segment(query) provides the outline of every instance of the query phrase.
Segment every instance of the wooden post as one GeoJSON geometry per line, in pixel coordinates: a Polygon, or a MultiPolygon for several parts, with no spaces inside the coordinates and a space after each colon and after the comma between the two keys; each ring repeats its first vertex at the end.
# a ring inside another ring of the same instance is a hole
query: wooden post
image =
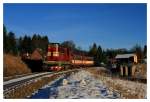
{"type": "Polygon", "coordinates": [[[134,65],[133,64],[132,69],[131,73],[132,71],[132,76],[136,75],[135,74],[135,72],[136,66],[134,65]]]}
{"type": "Polygon", "coordinates": [[[123,66],[121,64],[120,69],[120,73],[122,77],[123,75],[123,66]]]}
{"type": "Polygon", "coordinates": [[[125,66],[125,75],[128,76],[128,68],[129,67],[125,66]]]}

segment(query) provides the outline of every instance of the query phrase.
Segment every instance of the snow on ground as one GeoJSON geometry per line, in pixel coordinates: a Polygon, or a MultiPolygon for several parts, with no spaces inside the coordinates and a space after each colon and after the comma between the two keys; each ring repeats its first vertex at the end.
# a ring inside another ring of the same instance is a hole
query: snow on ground
{"type": "Polygon", "coordinates": [[[99,71],[100,70],[89,69],[91,70],[86,70],[89,72],[95,76],[96,76],[98,80],[100,80],[111,90],[116,91],[114,92],[119,92],[121,94],[121,98],[134,99],[141,99],[146,98],[147,94],[147,84],[133,81],[120,79],[116,77],[117,78],[113,77],[108,76],[110,75],[106,76],[108,75],[103,75],[99,74],[98,70],[99,71]]]}
{"type": "Polygon", "coordinates": [[[30,98],[55,98],[59,99],[66,98],[72,99],[76,98],[80,99],[78,98],[118,98],[120,97],[118,93],[110,91],[102,82],[102,81],[95,79],[90,72],[88,72],[83,70],[76,73],[72,73],[70,76],[64,77],[63,78],[56,81],[53,84],[47,85],[48,87],[43,88],[40,90],[33,96],[30,98]]]}
{"type": "Polygon", "coordinates": [[[143,98],[146,98],[147,90],[147,85],[143,83],[136,82],[125,80],[117,79],[113,79],[109,77],[105,77],[103,80],[103,83],[108,86],[111,87],[117,91],[119,91],[122,95],[123,97],[121,98],[141,98],[139,99],[143,98]]]}
{"type": "MultiPolygon", "coordinates": [[[[64,80],[67,80],[68,82],[68,84],[64,84],[64,86],[62,81],[62,86],[60,86],[57,88],[58,94],[57,93],[57,98],[117,98],[116,94],[111,92],[109,92],[109,91],[102,82],[95,79],[89,72],[85,71],[80,71],[80,72],[73,74],[69,77],[64,80]]],[[[55,98],[52,96],[50,96],[50,98],[55,98]]]]}

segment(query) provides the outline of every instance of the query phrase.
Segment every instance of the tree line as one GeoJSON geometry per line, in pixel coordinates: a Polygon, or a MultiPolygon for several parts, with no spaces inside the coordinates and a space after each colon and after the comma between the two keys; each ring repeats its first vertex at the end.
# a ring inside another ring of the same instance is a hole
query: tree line
{"type": "Polygon", "coordinates": [[[110,59],[111,59],[113,60],[117,54],[126,54],[135,53],[137,55],[137,59],[140,61],[145,58],[147,58],[147,45],[144,45],[143,49],[140,45],[137,44],[130,49],[128,49],[128,50],[124,48],[125,49],[109,49],[103,50],[100,45],[98,47],[95,42],[92,46],[91,48],[90,46],[89,54],[93,56],[94,57],[94,61],[95,65],[99,65],[98,66],[104,63],[107,64],[108,64],[110,59]]]}
{"type": "MultiPolygon", "coordinates": [[[[48,45],[49,44],[49,40],[47,36],[40,36],[39,34],[35,34],[31,37],[26,35],[23,37],[16,38],[15,33],[11,32],[8,32],[5,26],[3,26],[3,31],[4,37],[3,35],[4,43],[4,53],[10,53],[16,55],[20,55],[18,54],[29,52],[27,53],[32,53],[36,48],[40,48],[42,51],[42,52],[46,54],[48,45]]],[[[142,47],[138,45],[133,46],[132,48],[128,50],[126,49],[108,49],[104,50],[101,46],[94,43],[93,44],[89,49],[89,51],[85,51],[80,47],[76,47],[75,43],[74,42],[70,40],[71,41],[65,41],[60,44],[62,47],[66,47],[70,49],[72,51],[77,52],[81,52],[86,55],[91,56],[94,58],[94,64],[99,66],[100,65],[103,63],[107,64],[109,61],[109,59],[113,59],[118,54],[136,53],[138,60],[140,60],[144,58],[147,58],[147,45],[146,45],[143,47],[142,47]]]]}
{"type": "Polygon", "coordinates": [[[3,42],[4,46],[3,44],[4,53],[9,53],[14,55],[18,55],[24,53],[32,53],[36,48],[40,48],[41,49],[43,53],[46,53],[47,52],[47,48],[49,43],[49,41],[47,36],[40,36],[39,34],[35,34],[31,37],[26,35],[22,37],[16,38],[15,33],[11,32],[8,32],[5,26],[3,26],[3,36],[4,44],[3,42]]]}

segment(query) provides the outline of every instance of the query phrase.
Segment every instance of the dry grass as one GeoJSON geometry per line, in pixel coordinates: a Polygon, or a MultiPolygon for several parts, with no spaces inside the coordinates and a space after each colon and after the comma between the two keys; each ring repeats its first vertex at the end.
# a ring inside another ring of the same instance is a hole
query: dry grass
{"type": "Polygon", "coordinates": [[[116,91],[121,94],[121,98],[130,99],[141,99],[145,98],[146,95],[147,85],[142,83],[129,81],[127,80],[122,80],[118,78],[109,77],[111,76],[106,74],[107,73],[102,73],[102,71],[101,70],[93,69],[88,69],[89,72],[93,74],[96,78],[100,79],[109,89],[110,87],[110,90],[116,91]]]}
{"type": "Polygon", "coordinates": [[[147,64],[137,64],[136,67],[134,78],[135,77],[147,79],[147,64]]]}
{"type": "Polygon", "coordinates": [[[9,76],[11,76],[23,74],[30,73],[31,71],[27,66],[21,59],[21,58],[11,55],[7,54],[4,54],[4,60],[3,58],[4,62],[4,77],[9,76]]]}

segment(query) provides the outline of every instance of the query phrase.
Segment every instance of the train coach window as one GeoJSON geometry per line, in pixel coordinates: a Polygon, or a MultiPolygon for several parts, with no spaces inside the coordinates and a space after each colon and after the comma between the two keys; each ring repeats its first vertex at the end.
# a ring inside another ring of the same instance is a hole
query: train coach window
{"type": "Polygon", "coordinates": [[[93,60],[93,57],[86,57],[87,60],[93,60]]]}

